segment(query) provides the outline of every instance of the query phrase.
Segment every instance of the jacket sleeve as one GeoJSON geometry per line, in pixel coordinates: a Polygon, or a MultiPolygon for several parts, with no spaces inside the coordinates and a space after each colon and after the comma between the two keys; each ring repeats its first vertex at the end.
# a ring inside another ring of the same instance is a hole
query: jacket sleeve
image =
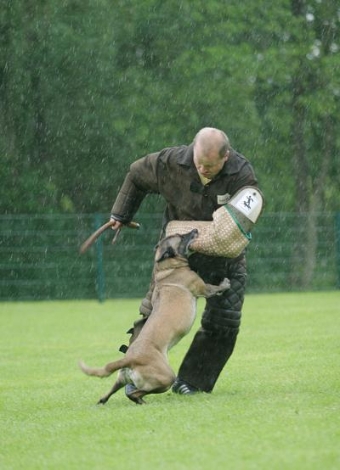
{"type": "Polygon", "coordinates": [[[111,214],[113,217],[123,223],[130,222],[140,206],[143,200],[148,193],[158,193],[158,181],[157,177],[158,153],[154,153],[140,159],[132,164],[128,173],[112,207],[111,214]]]}

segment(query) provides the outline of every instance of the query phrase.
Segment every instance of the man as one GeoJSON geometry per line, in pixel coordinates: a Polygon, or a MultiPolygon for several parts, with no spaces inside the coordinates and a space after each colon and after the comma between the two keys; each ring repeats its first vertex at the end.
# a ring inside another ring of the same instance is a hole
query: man
{"type": "MultiPolygon", "coordinates": [[[[230,146],[229,140],[225,133],[216,128],[203,128],[197,133],[192,144],[163,149],[159,152],[150,154],[132,164],[111,211],[111,218],[116,221],[112,229],[118,229],[123,224],[131,221],[147,193],[157,193],[163,196],[166,202],[162,232],[164,235],[166,224],[172,220],[196,220],[211,221],[213,212],[226,203],[237,191],[246,186],[257,186],[257,181],[250,163],[230,146]]],[[[201,325],[179,369],[177,380],[173,386],[173,392],[183,394],[193,394],[199,392],[211,392],[223,368],[233,352],[239,330],[246,282],[246,260],[244,252],[235,259],[209,256],[198,253],[192,254],[189,259],[189,266],[202,277],[205,282],[217,284],[224,278],[228,276],[232,286],[221,295],[206,299],[206,305],[202,316],[201,325]]],[[[140,306],[140,312],[144,318],[135,322],[130,342],[135,339],[152,310],[151,300],[152,286],[151,282],[150,290],[140,306]]]]}

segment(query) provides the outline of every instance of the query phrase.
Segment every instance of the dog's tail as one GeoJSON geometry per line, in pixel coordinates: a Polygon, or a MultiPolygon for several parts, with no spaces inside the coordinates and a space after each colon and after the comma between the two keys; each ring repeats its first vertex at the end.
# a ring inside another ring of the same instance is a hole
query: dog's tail
{"type": "Polygon", "coordinates": [[[101,377],[101,378],[110,376],[113,373],[118,370],[128,366],[128,364],[125,356],[124,358],[118,360],[107,364],[102,368],[92,368],[86,365],[84,362],[80,361],[79,364],[80,369],[86,374],[90,376],[94,376],[101,377]]]}

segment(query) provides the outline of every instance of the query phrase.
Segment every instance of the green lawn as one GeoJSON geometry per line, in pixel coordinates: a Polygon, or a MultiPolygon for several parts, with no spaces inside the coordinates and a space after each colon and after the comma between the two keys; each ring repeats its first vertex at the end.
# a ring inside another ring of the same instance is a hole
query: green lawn
{"type": "MultiPolygon", "coordinates": [[[[139,302],[135,300],[113,300],[100,304],[94,301],[0,303],[1,391],[0,468],[5,470],[72,469],[99,469],[150,470],[158,468],[176,470],[224,469],[241,470],[255,469],[264,470],[327,470],[340,469],[340,292],[290,294],[250,295],[246,298],[242,328],[234,355],[221,375],[213,393],[186,397],[169,393],[146,396],[147,406],[137,406],[127,399],[122,391],[113,396],[105,406],[95,406],[96,401],[109,390],[115,378],[101,379],[87,377],[78,370],[77,361],[82,358],[91,365],[103,365],[108,361],[122,356],[116,349],[129,338],[125,333],[135,318],[139,302]]],[[[176,370],[188,346],[198,322],[191,334],[170,352],[170,361],[176,370]]],[[[204,305],[199,301],[199,314],[204,305]]]]}

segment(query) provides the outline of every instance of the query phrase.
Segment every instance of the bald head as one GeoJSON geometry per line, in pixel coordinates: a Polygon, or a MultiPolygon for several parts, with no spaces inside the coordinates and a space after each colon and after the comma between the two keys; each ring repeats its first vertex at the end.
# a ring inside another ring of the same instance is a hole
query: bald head
{"type": "Polygon", "coordinates": [[[194,146],[199,145],[203,151],[207,154],[215,153],[219,154],[222,159],[225,155],[230,148],[230,143],[228,138],[226,134],[222,131],[218,129],[209,127],[205,127],[200,130],[196,135],[194,139],[194,146]]]}
{"type": "Polygon", "coordinates": [[[210,179],[217,175],[221,170],[224,164],[227,160],[229,156],[230,145],[228,137],[223,131],[213,128],[207,127],[200,130],[196,135],[193,142],[194,146],[194,163],[198,172],[203,176],[210,179]]]}

